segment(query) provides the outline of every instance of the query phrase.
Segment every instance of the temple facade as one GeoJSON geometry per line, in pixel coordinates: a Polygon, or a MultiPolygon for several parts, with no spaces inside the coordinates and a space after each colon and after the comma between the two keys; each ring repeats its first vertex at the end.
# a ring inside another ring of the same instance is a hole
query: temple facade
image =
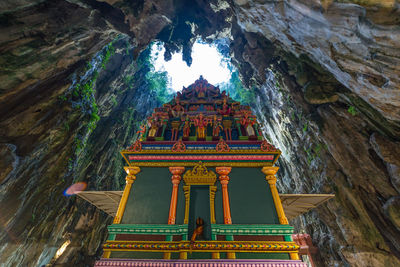
{"type": "Polygon", "coordinates": [[[293,227],[288,224],[287,212],[290,219],[329,199],[331,195],[279,195],[276,186],[276,174],[279,168],[274,166],[281,152],[263,138],[259,125],[249,106],[242,105],[201,77],[196,82],[178,93],[172,101],[155,110],[139,130],[136,142],[121,153],[126,162],[126,185],[123,191],[82,192],[77,195],[87,200],[114,217],[113,224],[108,227],[108,239],[103,245],[104,255],[94,266],[204,266],[260,265],[265,266],[309,266],[298,258],[300,246],[292,240],[293,227]]]}

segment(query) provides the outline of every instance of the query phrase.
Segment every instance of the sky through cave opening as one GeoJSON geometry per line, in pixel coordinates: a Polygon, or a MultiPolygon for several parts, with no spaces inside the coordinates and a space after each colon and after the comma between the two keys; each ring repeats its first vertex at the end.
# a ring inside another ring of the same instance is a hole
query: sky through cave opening
{"type": "Polygon", "coordinates": [[[155,42],[150,45],[150,60],[152,67],[151,71],[148,76],[152,80],[162,80],[157,85],[165,88],[157,88],[157,93],[160,97],[161,102],[166,102],[171,99],[171,95],[190,85],[202,75],[209,83],[219,87],[221,91],[226,90],[232,98],[245,104],[251,104],[254,98],[254,94],[253,90],[249,90],[244,87],[239,77],[239,73],[235,66],[232,64],[231,59],[228,53],[222,50],[229,51],[229,45],[222,40],[210,44],[206,43],[199,38],[193,45],[192,50],[192,63],[189,67],[182,58],[182,51],[172,54],[171,60],[165,62],[164,55],[165,49],[162,42],[155,42]]]}
{"type": "Polygon", "coordinates": [[[201,75],[211,83],[215,85],[219,85],[228,82],[234,69],[234,68],[226,56],[222,55],[215,44],[208,44],[198,40],[193,44],[192,51],[192,63],[189,67],[182,59],[182,53],[174,53],[169,61],[164,60],[164,56],[165,49],[161,43],[154,43],[151,48],[151,56],[153,60],[155,71],[167,71],[169,80],[168,86],[175,91],[181,91],[183,86],[187,87],[195,81],[201,75]]]}

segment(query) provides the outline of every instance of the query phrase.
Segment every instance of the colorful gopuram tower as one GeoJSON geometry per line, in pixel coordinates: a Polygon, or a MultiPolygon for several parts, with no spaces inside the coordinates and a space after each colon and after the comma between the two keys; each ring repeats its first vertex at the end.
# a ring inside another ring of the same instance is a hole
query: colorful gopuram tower
{"type": "MultiPolygon", "coordinates": [[[[288,224],[285,209],[276,187],[276,174],[279,168],[274,165],[281,152],[263,139],[258,123],[249,106],[242,106],[201,77],[196,82],[178,93],[172,101],[155,110],[138,133],[137,141],[121,153],[126,162],[126,185],[124,191],[92,192],[82,192],[78,194],[114,217],[113,225],[108,226],[108,240],[103,244],[104,253],[102,258],[94,266],[236,266],[289,266],[293,267],[309,266],[298,258],[299,247],[292,239],[293,227],[288,224]]],[[[308,210],[311,205],[307,204],[302,208],[291,208],[292,217],[308,210]]],[[[301,199],[301,195],[285,195],[285,199],[301,199]]]]}

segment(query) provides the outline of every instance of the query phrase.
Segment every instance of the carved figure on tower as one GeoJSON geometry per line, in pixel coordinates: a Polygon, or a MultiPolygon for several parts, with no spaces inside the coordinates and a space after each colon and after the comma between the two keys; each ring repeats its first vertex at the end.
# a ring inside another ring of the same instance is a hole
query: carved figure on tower
{"type": "Polygon", "coordinates": [[[249,111],[243,111],[243,116],[241,120],[238,122],[242,125],[246,132],[248,137],[254,136],[256,135],[254,130],[253,125],[255,122],[255,120],[249,117],[250,113],[249,111]]]}
{"type": "Polygon", "coordinates": [[[148,138],[155,138],[157,134],[158,130],[161,125],[161,122],[160,122],[158,117],[157,116],[153,116],[148,118],[148,123],[149,127],[148,138]]]}
{"type": "Polygon", "coordinates": [[[210,121],[209,119],[203,116],[203,113],[199,113],[193,120],[194,124],[197,128],[196,127],[196,131],[198,139],[203,140],[205,139],[206,135],[206,128],[208,124],[210,121]]]}
{"type": "Polygon", "coordinates": [[[217,118],[217,115],[214,115],[213,128],[213,140],[219,140],[219,135],[221,130],[223,130],[223,127],[221,123],[221,120],[217,118]]]}
{"type": "Polygon", "coordinates": [[[188,115],[187,114],[185,121],[182,125],[181,128],[182,126],[182,134],[183,140],[187,140],[189,139],[190,131],[191,122],[188,115]]]}
{"type": "Polygon", "coordinates": [[[197,98],[205,98],[206,96],[206,92],[207,88],[205,82],[203,81],[205,81],[201,75],[200,77],[200,81],[198,85],[195,89],[196,94],[197,98]]]}
{"type": "Polygon", "coordinates": [[[143,123],[140,127],[140,128],[139,132],[138,130],[136,134],[138,135],[137,140],[140,140],[141,141],[145,132],[146,132],[147,128],[148,127],[144,124],[143,123]]]}
{"type": "Polygon", "coordinates": [[[219,109],[218,112],[222,115],[226,117],[226,116],[230,116],[231,112],[231,108],[229,106],[227,102],[227,98],[229,98],[225,96],[223,99],[222,109],[219,109]]]}
{"type": "Polygon", "coordinates": [[[179,118],[184,115],[185,111],[184,107],[180,104],[180,99],[178,95],[175,99],[176,105],[171,108],[171,112],[173,117],[175,118],[179,118]]]}

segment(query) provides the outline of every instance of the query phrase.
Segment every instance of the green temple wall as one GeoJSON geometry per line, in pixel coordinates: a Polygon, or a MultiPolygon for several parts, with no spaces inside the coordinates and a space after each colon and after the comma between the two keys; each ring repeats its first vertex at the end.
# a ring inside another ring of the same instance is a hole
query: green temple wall
{"type": "MultiPolygon", "coordinates": [[[[110,256],[110,258],[118,258],[125,259],[123,258],[134,259],[163,259],[164,253],[162,252],[148,252],[120,251],[113,251],[110,256]]],[[[177,257],[173,257],[175,258],[179,258],[179,253],[171,253],[173,254],[177,254],[177,257]]]]}
{"type": "MultiPolygon", "coordinates": [[[[265,177],[260,168],[233,168],[229,175],[230,179],[228,186],[232,220],[232,224],[279,224],[279,223],[270,189],[265,177]]],[[[124,215],[121,224],[167,224],[171,194],[172,190],[171,175],[168,168],[159,168],[143,167],[131,189],[124,215]]],[[[200,215],[208,225],[210,219],[209,196],[209,191],[208,186],[192,186],[190,199],[189,238],[195,226],[195,219],[200,215]]],[[[161,259],[164,253],[144,252],[121,252],[114,251],[111,255],[112,258],[144,258],[161,259]]],[[[289,259],[288,253],[236,253],[237,259],[254,259],[258,258],[271,259],[289,259]]],[[[223,209],[221,183],[217,180],[216,184],[217,188],[215,199],[215,212],[217,224],[223,224],[223,209]]],[[[183,224],[184,219],[185,201],[183,187],[184,183],[183,179],[179,186],[178,195],[176,224],[183,224]]],[[[188,258],[194,259],[211,258],[211,253],[197,253],[188,254],[188,258]]],[[[204,239],[210,240],[210,237],[206,228],[204,239]]],[[[179,253],[172,253],[172,259],[178,259],[179,253]]],[[[215,168],[208,169],[215,172],[215,168]]],[[[220,257],[224,258],[225,254],[220,257]]]]}
{"type": "MultiPolygon", "coordinates": [[[[167,224],[172,189],[171,176],[172,176],[168,168],[158,168],[142,167],[141,172],[137,175],[137,179],[132,186],[131,190],[121,224],[167,224]]],[[[181,187],[178,191],[182,193],[178,195],[178,204],[179,208],[177,212],[177,223],[183,223],[183,219],[184,205],[184,196],[181,187]]]]}
{"type": "MultiPolygon", "coordinates": [[[[230,179],[228,186],[232,221],[233,224],[279,224],[278,218],[270,189],[265,177],[260,168],[233,168],[229,175],[230,179]]],[[[123,224],[166,224],[168,221],[168,215],[172,188],[171,175],[167,167],[161,168],[143,167],[132,187],[127,203],[124,215],[121,222],[123,224]]],[[[220,182],[216,181],[217,190],[215,198],[215,212],[217,224],[223,224],[223,213],[222,192],[220,182]]],[[[184,217],[185,201],[183,189],[184,181],[179,184],[176,220],[176,224],[183,224],[184,217]]],[[[193,203],[192,196],[190,206],[194,207],[202,213],[202,210],[209,211],[208,193],[201,197],[200,203],[193,203]]],[[[215,171],[215,167],[209,169],[215,171]]],[[[202,218],[208,221],[210,218],[202,218]]]]}
{"type": "MultiPolygon", "coordinates": [[[[276,211],[271,192],[268,183],[265,179],[265,175],[261,172],[261,168],[233,168],[229,175],[230,179],[228,186],[228,189],[230,201],[232,224],[279,224],[279,220],[276,211]]],[[[218,190],[216,204],[219,210],[218,213],[222,213],[222,194],[221,190],[218,190]]],[[[223,214],[218,216],[217,223],[223,224],[223,214]]]]}

